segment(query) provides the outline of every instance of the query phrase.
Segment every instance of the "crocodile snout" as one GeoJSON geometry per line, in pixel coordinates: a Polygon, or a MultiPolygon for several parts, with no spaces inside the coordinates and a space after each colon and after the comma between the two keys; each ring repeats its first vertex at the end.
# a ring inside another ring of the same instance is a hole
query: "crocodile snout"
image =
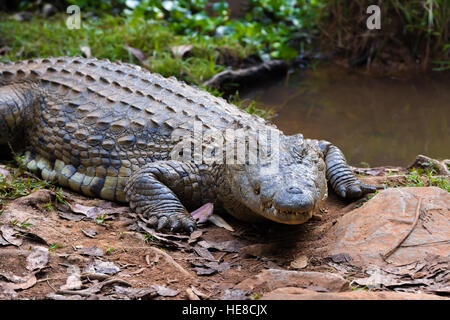
{"type": "Polygon", "coordinates": [[[314,207],[315,202],[313,197],[308,192],[304,191],[297,187],[288,187],[285,192],[278,192],[275,196],[273,200],[273,205],[281,214],[286,213],[298,213],[307,212],[311,211],[314,207]]]}

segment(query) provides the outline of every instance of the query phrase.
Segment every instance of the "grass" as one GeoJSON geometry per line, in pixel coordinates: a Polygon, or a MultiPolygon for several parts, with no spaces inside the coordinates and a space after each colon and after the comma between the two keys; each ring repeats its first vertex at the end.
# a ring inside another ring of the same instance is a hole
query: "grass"
{"type": "MultiPolygon", "coordinates": [[[[249,45],[243,46],[237,39],[229,37],[215,38],[195,37],[177,34],[167,26],[167,22],[148,21],[143,17],[137,17],[105,16],[98,20],[87,20],[82,22],[81,29],[68,29],[65,24],[66,16],[61,15],[48,19],[35,17],[29,22],[20,22],[0,15],[0,40],[12,50],[0,57],[0,61],[16,61],[38,57],[61,56],[83,56],[82,47],[89,47],[93,57],[114,61],[119,60],[130,63],[137,64],[166,77],[174,76],[179,80],[201,87],[216,96],[221,96],[222,92],[202,86],[202,83],[220,71],[224,70],[227,66],[219,64],[219,60],[226,60],[222,55],[232,56],[235,61],[240,61],[246,57],[257,53],[256,47],[249,45]],[[192,47],[187,58],[176,56],[172,52],[172,48],[183,45],[188,45],[192,47]],[[138,59],[127,49],[129,46],[143,54],[144,58],[138,59]]],[[[265,117],[266,112],[253,106],[246,111],[265,117]]]]}
{"type": "Polygon", "coordinates": [[[450,178],[442,176],[436,176],[436,170],[431,166],[427,168],[415,168],[411,170],[407,173],[403,175],[404,179],[404,182],[399,182],[394,184],[387,182],[386,184],[386,188],[399,187],[430,187],[432,186],[440,188],[450,193],[450,178]]]}
{"type": "Polygon", "coordinates": [[[63,248],[63,246],[57,243],[53,243],[55,244],[50,244],[48,249],[51,253],[52,252],[57,249],[62,248],[63,248]]]}
{"type": "MultiPolygon", "coordinates": [[[[67,0],[56,4],[60,13],[50,18],[43,18],[35,13],[30,21],[17,21],[4,14],[0,16],[0,47],[9,47],[6,53],[0,56],[0,61],[15,61],[38,57],[61,56],[82,56],[86,54],[82,48],[89,48],[92,56],[101,59],[119,60],[140,65],[152,71],[167,77],[173,76],[190,84],[200,86],[206,80],[226,68],[239,68],[246,57],[252,57],[253,61],[266,61],[272,59],[291,60],[310,46],[310,37],[315,33],[314,22],[322,1],[312,0],[293,1],[289,0],[250,0],[247,14],[243,18],[231,19],[230,9],[226,1],[217,1],[212,4],[212,13],[205,10],[208,0],[181,0],[161,1],[153,0],[131,1],[118,0],[93,1],[89,0],[77,1],[67,0]],[[67,15],[62,10],[70,4],[77,4],[81,10],[81,29],[71,29],[66,26],[67,15]],[[174,54],[172,49],[179,46],[191,46],[188,54],[184,57],[174,54]]],[[[245,111],[264,117],[268,114],[251,104],[245,111]]],[[[34,7],[25,2],[16,2],[15,10],[26,10],[34,7]]],[[[223,95],[219,91],[203,87],[214,95],[223,95]]]]}
{"type": "MultiPolygon", "coordinates": [[[[440,188],[450,193],[450,178],[446,177],[439,176],[435,176],[437,170],[430,165],[430,166],[424,169],[420,168],[411,170],[406,174],[404,174],[405,182],[392,185],[390,183],[386,183],[386,188],[393,187],[430,187],[432,186],[440,188]]],[[[369,195],[354,207],[358,208],[378,194],[378,190],[373,194],[369,195]]]]}
{"type": "Polygon", "coordinates": [[[376,3],[370,0],[360,0],[352,1],[346,4],[339,0],[330,0],[321,8],[322,12],[318,21],[317,26],[320,30],[322,45],[327,48],[337,49],[344,55],[354,58],[360,56],[369,50],[379,56],[383,53],[389,53],[391,49],[404,48],[411,53],[413,58],[419,60],[425,70],[430,68],[435,71],[441,71],[450,69],[449,59],[450,55],[449,31],[450,21],[450,3],[446,0],[413,0],[409,1],[393,0],[376,3]],[[367,7],[373,4],[379,4],[381,13],[381,30],[366,30],[366,20],[369,16],[366,12],[367,7]]]}
{"type": "Polygon", "coordinates": [[[5,177],[0,174],[0,197],[8,199],[15,199],[24,196],[28,195],[36,190],[45,188],[50,189],[55,187],[49,182],[42,180],[27,172],[22,170],[21,168],[9,168],[12,172],[11,176],[5,177]]]}
{"type": "Polygon", "coordinates": [[[33,225],[31,223],[27,223],[27,219],[20,223],[17,219],[15,219],[11,221],[10,224],[11,227],[18,227],[23,229],[27,229],[29,227],[33,225]]]}
{"type": "Polygon", "coordinates": [[[449,178],[442,177],[438,177],[434,176],[435,172],[433,169],[423,170],[425,169],[414,169],[404,176],[407,182],[405,186],[412,187],[423,187],[434,186],[442,189],[450,193],[450,182],[449,178]]]}
{"type": "Polygon", "coordinates": [[[197,85],[224,68],[213,63],[217,56],[216,47],[225,46],[233,47],[238,54],[245,52],[236,44],[220,41],[208,46],[205,42],[195,43],[189,43],[184,37],[176,35],[162,23],[154,23],[148,22],[143,18],[126,19],[121,17],[106,16],[99,21],[91,20],[83,21],[81,29],[68,29],[65,24],[65,16],[60,15],[49,20],[37,17],[28,22],[20,22],[2,17],[0,36],[5,44],[11,47],[11,51],[0,58],[4,61],[14,61],[36,57],[84,55],[81,48],[85,46],[90,48],[92,55],[100,59],[120,60],[136,64],[143,64],[127,50],[127,46],[139,49],[147,58],[150,71],[159,73],[165,76],[175,76],[181,80],[197,85]],[[174,57],[171,52],[171,48],[183,44],[192,44],[195,56],[185,59],[174,57]]]}

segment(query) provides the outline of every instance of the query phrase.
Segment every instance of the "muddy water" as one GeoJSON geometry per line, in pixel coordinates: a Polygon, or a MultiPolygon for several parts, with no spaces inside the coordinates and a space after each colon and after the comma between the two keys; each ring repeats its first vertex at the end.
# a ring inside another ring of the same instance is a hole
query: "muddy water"
{"type": "Polygon", "coordinates": [[[264,109],[271,109],[277,112],[273,122],[287,134],[302,133],[307,137],[329,140],[341,148],[351,164],[357,166],[368,164],[372,166],[393,165],[401,166],[410,164],[417,154],[423,154],[436,158],[450,158],[450,76],[441,74],[417,77],[407,80],[375,77],[349,71],[343,68],[331,66],[301,72],[278,82],[241,94],[241,98],[249,98],[257,101],[257,106],[264,109]]]}

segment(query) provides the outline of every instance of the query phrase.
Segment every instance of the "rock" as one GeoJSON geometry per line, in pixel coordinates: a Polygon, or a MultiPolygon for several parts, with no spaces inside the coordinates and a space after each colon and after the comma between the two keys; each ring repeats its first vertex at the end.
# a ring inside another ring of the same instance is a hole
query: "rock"
{"type": "Polygon", "coordinates": [[[450,232],[450,193],[436,187],[408,187],[406,188],[395,188],[384,190],[367,202],[363,206],[348,213],[341,217],[335,225],[329,230],[329,234],[335,237],[330,243],[327,250],[330,255],[347,254],[350,258],[351,264],[362,267],[366,267],[372,264],[377,265],[384,264],[380,254],[384,254],[394,247],[411,229],[414,219],[419,199],[422,198],[419,220],[412,232],[402,244],[387,260],[396,265],[401,265],[423,260],[429,254],[445,256],[450,252],[450,242],[448,241],[450,232]]]}
{"type": "Polygon", "coordinates": [[[422,293],[410,293],[387,291],[361,291],[363,290],[347,292],[333,292],[321,293],[306,289],[289,287],[285,287],[276,289],[264,295],[259,299],[264,300],[448,300],[450,299],[434,295],[422,293]]]}
{"type": "Polygon", "coordinates": [[[264,270],[257,275],[242,281],[234,287],[234,289],[254,291],[270,291],[279,288],[288,286],[292,287],[307,288],[314,291],[333,292],[337,292],[344,291],[349,289],[349,282],[337,274],[316,272],[306,272],[271,269],[264,270]]]}
{"type": "Polygon", "coordinates": [[[423,155],[418,155],[414,161],[413,164],[408,167],[408,169],[419,168],[425,169],[426,170],[433,169],[437,171],[437,174],[442,175],[450,175],[450,172],[447,166],[448,161],[450,161],[449,159],[443,160],[444,161],[439,161],[423,155]]]}
{"type": "Polygon", "coordinates": [[[14,202],[19,205],[29,206],[35,208],[41,208],[41,206],[50,203],[52,199],[52,191],[45,189],[39,189],[28,195],[17,199],[14,202]]]}

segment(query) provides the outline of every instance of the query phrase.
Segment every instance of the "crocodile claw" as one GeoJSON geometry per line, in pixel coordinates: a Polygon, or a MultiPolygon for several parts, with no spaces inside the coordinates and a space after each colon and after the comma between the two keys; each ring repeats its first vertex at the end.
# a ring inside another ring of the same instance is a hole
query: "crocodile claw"
{"type": "Polygon", "coordinates": [[[161,217],[158,221],[157,229],[158,231],[163,229],[169,224],[169,220],[166,216],[162,216],[164,217],[161,217]]]}
{"type": "Polygon", "coordinates": [[[376,192],[377,189],[382,189],[385,187],[381,186],[374,186],[358,182],[348,185],[343,185],[339,187],[336,191],[342,198],[359,198],[368,193],[372,193],[376,192]]]}
{"type": "Polygon", "coordinates": [[[196,222],[190,219],[185,217],[181,222],[184,230],[188,231],[188,233],[191,233],[195,230],[196,226],[196,222]]]}
{"type": "Polygon", "coordinates": [[[148,218],[147,223],[150,227],[155,228],[159,231],[165,229],[169,230],[171,232],[184,232],[191,233],[195,230],[196,226],[196,222],[185,214],[173,214],[169,215],[164,215],[158,216],[154,215],[148,218]]]}

